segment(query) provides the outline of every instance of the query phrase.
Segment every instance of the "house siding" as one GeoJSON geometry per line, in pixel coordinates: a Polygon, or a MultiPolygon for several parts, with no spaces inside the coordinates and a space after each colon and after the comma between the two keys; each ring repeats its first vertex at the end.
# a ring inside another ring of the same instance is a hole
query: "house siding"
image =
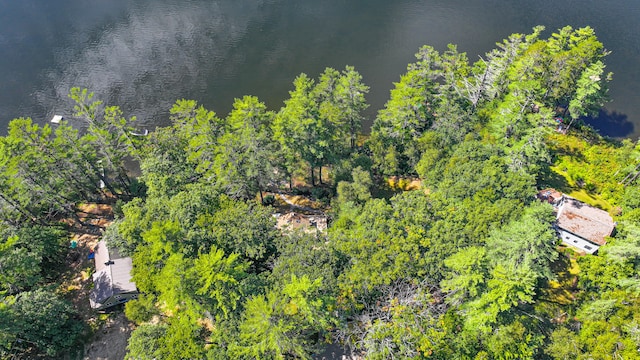
{"type": "Polygon", "coordinates": [[[562,229],[559,229],[559,234],[564,244],[572,247],[589,254],[593,254],[599,249],[599,245],[597,245],[581,238],[572,233],[562,229]]]}
{"type": "Polygon", "coordinates": [[[119,304],[124,303],[130,300],[137,299],[139,294],[136,292],[134,293],[120,294],[112,296],[107,299],[102,303],[94,305],[96,310],[103,310],[108,308],[119,304]]]}

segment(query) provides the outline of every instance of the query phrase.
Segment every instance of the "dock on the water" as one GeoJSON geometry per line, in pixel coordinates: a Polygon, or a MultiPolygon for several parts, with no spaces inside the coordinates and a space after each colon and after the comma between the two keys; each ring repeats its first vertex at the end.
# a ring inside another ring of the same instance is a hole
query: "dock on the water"
{"type": "Polygon", "coordinates": [[[50,122],[54,124],[58,124],[63,120],[63,116],[59,115],[54,115],[50,122]]]}
{"type": "Polygon", "coordinates": [[[149,130],[148,129],[144,129],[143,131],[136,130],[134,131],[130,131],[130,134],[134,136],[147,136],[149,134],[149,130]]]}

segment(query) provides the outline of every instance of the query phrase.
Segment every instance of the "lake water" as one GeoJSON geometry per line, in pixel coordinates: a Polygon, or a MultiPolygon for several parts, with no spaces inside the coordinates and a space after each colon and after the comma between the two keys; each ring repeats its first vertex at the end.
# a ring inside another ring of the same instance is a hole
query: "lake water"
{"type": "Polygon", "coordinates": [[[87,87],[109,103],[120,105],[128,114],[137,116],[141,124],[150,128],[168,123],[168,111],[177,98],[195,99],[224,117],[228,113],[234,98],[249,94],[257,96],[272,109],[279,109],[296,75],[303,72],[315,77],[327,66],[342,68],[347,64],[355,66],[371,89],[368,99],[371,107],[367,115],[371,119],[388,98],[392,82],[397,81],[419,47],[427,43],[442,51],[448,43],[454,43],[473,60],[493,48],[494,44],[514,32],[529,32],[532,27],[539,24],[547,27],[544,38],[563,25],[593,27],[611,54],[607,59],[608,69],[615,74],[610,89],[612,101],[598,119],[589,120],[604,134],[619,137],[639,137],[640,130],[640,35],[640,1],[636,0],[537,0],[426,0],[422,1],[344,0],[309,1],[283,0],[244,1],[222,0],[0,0],[0,132],[4,133],[8,120],[26,115],[44,124],[54,114],[71,115],[72,106],[66,95],[72,86],[87,87]]]}

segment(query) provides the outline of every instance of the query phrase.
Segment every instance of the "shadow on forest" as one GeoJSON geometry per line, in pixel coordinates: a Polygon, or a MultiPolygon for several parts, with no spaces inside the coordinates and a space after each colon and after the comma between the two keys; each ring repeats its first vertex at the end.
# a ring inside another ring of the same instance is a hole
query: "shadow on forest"
{"type": "Polygon", "coordinates": [[[541,169],[538,175],[538,185],[541,189],[548,188],[553,188],[563,193],[569,193],[572,189],[567,180],[566,177],[552,170],[550,166],[546,166],[541,169]]]}
{"type": "Polygon", "coordinates": [[[567,305],[575,300],[575,293],[577,290],[577,284],[578,280],[577,276],[579,269],[575,259],[572,259],[572,251],[563,246],[559,247],[560,254],[559,258],[554,261],[551,265],[552,271],[556,275],[556,279],[549,281],[546,287],[543,288],[540,294],[542,299],[557,304],[567,305]]]}
{"type": "Polygon", "coordinates": [[[628,115],[614,111],[610,111],[605,109],[601,109],[597,116],[584,118],[584,122],[598,130],[601,135],[617,138],[627,137],[634,132],[634,124],[628,120],[628,115]]]}

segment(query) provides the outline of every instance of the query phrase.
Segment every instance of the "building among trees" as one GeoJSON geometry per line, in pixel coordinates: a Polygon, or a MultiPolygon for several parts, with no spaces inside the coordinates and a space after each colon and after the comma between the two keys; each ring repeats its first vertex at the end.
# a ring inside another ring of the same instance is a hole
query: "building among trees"
{"type": "Polygon", "coordinates": [[[596,208],[565,195],[553,189],[545,189],[540,192],[538,196],[541,200],[551,203],[555,208],[557,212],[557,219],[556,226],[563,243],[567,245],[589,254],[593,254],[602,246],[606,244],[606,238],[612,234],[616,225],[609,213],[603,210],[596,208]]]}
{"type": "Polygon", "coordinates": [[[90,299],[91,307],[97,310],[103,310],[116,305],[138,297],[138,291],[135,284],[131,281],[132,259],[129,257],[121,257],[116,249],[109,250],[105,241],[101,241],[97,244],[94,255],[96,270],[93,276],[94,288],[90,295],[90,299]]]}

